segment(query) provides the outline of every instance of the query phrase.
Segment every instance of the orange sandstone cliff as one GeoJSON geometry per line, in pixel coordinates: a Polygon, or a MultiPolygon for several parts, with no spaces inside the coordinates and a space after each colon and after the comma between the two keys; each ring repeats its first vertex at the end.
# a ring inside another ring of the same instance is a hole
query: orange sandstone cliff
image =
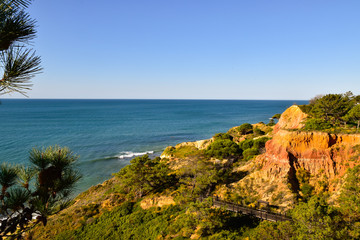
{"type": "Polygon", "coordinates": [[[314,176],[319,174],[323,174],[330,180],[343,176],[347,169],[354,166],[358,162],[359,158],[357,147],[360,143],[360,134],[332,134],[321,132],[314,132],[294,131],[294,129],[298,129],[302,127],[302,123],[306,115],[296,106],[292,106],[284,112],[275,128],[275,132],[272,139],[266,143],[266,151],[264,165],[262,169],[275,173],[281,171],[286,171],[290,174],[300,168],[307,170],[314,176]],[[290,128],[292,131],[286,130],[290,128]]]}
{"type": "Polygon", "coordinates": [[[307,116],[298,106],[291,106],[282,115],[274,129],[272,139],[266,143],[266,152],[258,157],[248,164],[237,169],[239,171],[249,171],[249,175],[234,185],[234,189],[238,189],[238,192],[245,192],[248,194],[253,194],[258,199],[268,200],[272,203],[285,206],[290,204],[293,200],[295,196],[293,193],[299,190],[299,179],[297,179],[297,173],[299,169],[307,171],[310,175],[310,183],[315,187],[315,191],[319,192],[324,190],[324,186],[331,194],[336,195],[341,187],[341,178],[345,173],[348,168],[360,163],[360,134],[332,134],[321,132],[312,132],[298,131],[303,126],[303,122],[307,116]],[[249,185],[254,187],[249,189],[249,185]]]}

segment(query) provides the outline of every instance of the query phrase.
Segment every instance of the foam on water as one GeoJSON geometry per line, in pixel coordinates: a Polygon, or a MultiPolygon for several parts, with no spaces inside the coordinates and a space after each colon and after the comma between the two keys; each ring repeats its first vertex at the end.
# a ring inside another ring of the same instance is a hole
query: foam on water
{"type": "Polygon", "coordinates": [[[124,151],[120,153],[120,155],[116,156],[120,159],[133,158],[133,157],[142,156],[148,154],[154,154],[154,151],[137,152],[125,151],[124,151]]]}

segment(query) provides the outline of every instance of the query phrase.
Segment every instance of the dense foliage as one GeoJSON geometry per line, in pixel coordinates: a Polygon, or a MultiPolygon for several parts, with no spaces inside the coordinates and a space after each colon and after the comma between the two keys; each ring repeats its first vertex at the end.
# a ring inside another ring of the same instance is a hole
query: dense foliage
{"type": "Polygon", "coordinates": [[[138,239],[188,239],[193,236],[209,239],[241,239],[241,235],[248,229],[256,225],[257,221],[248,217],[238,216],[224,210],[211,208],[209,204],[205,203],[193,203],[186,205],[169,206],[161,208],[153,208],[148,210],[144,210],[132,202],[126,202],[121,205],[110,212],[105,213],[95,221],[76,230],[62,232],[54,239],[138,239]]]}
{"type": "Polygon", "coordinates": [[[30,0],[0,0],[0,60],[3,73],[0,79],[0,94],[3,94],[11,92],[18,92],[25,95],[25,91],[30,89],[31,85],[29,81],[36,74],[41,71],[40,63],[41,63],[40,57],[36,56],[34,51],[25,47],[25,43],[29,43],[29,41],[35,37],[35,21],[24,11],[32,1],[30,0]]]}
{"type": "Polygon", "coordinates": [[[130,161],[131,164],[123,168],[117,173],[114,175],[121,179],[121,183],[120,190],[133,198],[140,198],[147,194],[151,192],[159,191],[165,188],[166,184],[170,183],[174,179],[170,174],[169,166],[160,161],[160,158],[150,159],[147,155],[135,158],[130,161]]]}
{"type": "Polygon", "coordinates": [[[30,158],[31,166],[27,166],[19,165],[15,166],[4,163],[0,165],[0,185],[2,186],[0,197],[0,214],[5,217],[0,220],[1,227],[0,230],[0,237],[6,236],[16,237],[20,237],[22,233],[40,222],[46,225],[48,216],[57,212],[65,207],[71,200],[70,195],[75,183],[82,177],[74,168],[74,164],[77,158],[68,148],[61,148],[56,146],[43,149],[33,149],[30,153],[30,158]],[[35,216],[38,221],[31,221],[35,216]]]}
{"type": "Polygon", "coordinates": [[[211,144],[205,152],[206,155],[220,159],[229,158],[237,158],[242,155],[242,151],[236,143],[229,139],[217,139],[211,144]]]}
{"type": "Polygon", "coordinates": [[[360,119],[360,110],[359,103],[360,97],[354,95],[350,92],[343,94],[329,94],[322,96],[321,95],[311,99],[309,104],[307,105],[300,106],[304,112],[310,115],[305,124],[304,130],[336,131],[347,131],[351,130],[351,126],[355,123],[358,130],[360,119]]]}
{"type": "Polygon", "coordinates": [[[251,133],[253,131],[253,127],[252,125],[248,123],[245,123],[243,124],[238,127],[238,131],[242,134],[244,135],[247,134],[251,133]]]}
{"type": "Polygon", "coordinates": [[[212,239],[358,239],[360,235],[359,228],[360,221],[359,198],[360,166],[348,170],[344,184],[344,189],[340,197],[341,201],[339,206],[329,205],[326,192],[317,195],[312,191],[305,191],[306,186],[310,186],[310,173],[304,169],[299,169],[296,176],[299,182],[300,197],[298,202],[290,212],[293,221],[277,222],[262,221],[221,209],[211,207],[211,198],[199,203],[196,199],[200,196],[208,195],[219,185],[232,183],[232,164],[213,163],[204,158],[193,158],[185,165],[174,171],[165,167],[167,161],[157,158],[153,160],[146,156],[136,158],[126,170],[122,170],[116,175],[120,182],[121,187],[114,190],[124,194],[127,200],[111,210],[99,214],[99,205],[88,205],[84,207],[83,219],[78,227],[65,229],[58,233],[53,239],[187,239],[191,238],[212,239]],[[160,207],[154,207],[145,210],[139,206],[144,196],[149,199],[160,194],[171,194],[174,198],[177,204],[160,207]],[[142,198],[134,198],[134,190],[126,187],[134,182],[137,188],[148,189],[142,193],[142,198]],[[147,188],[153,185],[162,187],[147,188]],[[160,170],[161,174],[156,173],[155,169],[160,170]],[[149,182],[153,184],[143,185],[149,182]]]}

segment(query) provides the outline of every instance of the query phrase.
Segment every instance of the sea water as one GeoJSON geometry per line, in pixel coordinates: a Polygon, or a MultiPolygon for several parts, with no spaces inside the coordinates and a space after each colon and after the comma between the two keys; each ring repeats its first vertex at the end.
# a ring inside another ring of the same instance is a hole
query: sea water
{"type": "Polygon", "coordinates": [[[29,151],[35,147],[39,148],[53,145],[66,146],[79,156],[78,166],[83,176],[75,192],[80,192],[111,177],[111,174],[118,171],[129,163],[132,158],[146,154],[152,157],[159,156],[165,147],[186,141],[192,141],[211,138],[215,133],[226,132],[229,128],[246,123],[268,122],[274,114],[281,113],[292,104],[306,104],[308,101],[300,101],[288,100],[284,101],[262,100],[60,100],[26,99],[2,99],[0,107],[0,162],[6,162],[28,164],[29,151]]]}

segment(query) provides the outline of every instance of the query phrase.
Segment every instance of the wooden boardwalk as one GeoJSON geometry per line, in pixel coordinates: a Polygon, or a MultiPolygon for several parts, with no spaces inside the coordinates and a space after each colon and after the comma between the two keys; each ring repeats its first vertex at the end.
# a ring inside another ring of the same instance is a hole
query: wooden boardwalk
{"type": "Polygon", "coordinates": [[[213,206],[225,208],[227,210],[234,212],[240,213],[246,215],[251,215],[257,218],[259,218],[265,220],[276,222],[281,221],[291,221],[292,219],[288,216],[281,214],[271,212],[264,210],[255,209],[228,202],[221,200],[217,198],[213,198],[213,206]]]}

